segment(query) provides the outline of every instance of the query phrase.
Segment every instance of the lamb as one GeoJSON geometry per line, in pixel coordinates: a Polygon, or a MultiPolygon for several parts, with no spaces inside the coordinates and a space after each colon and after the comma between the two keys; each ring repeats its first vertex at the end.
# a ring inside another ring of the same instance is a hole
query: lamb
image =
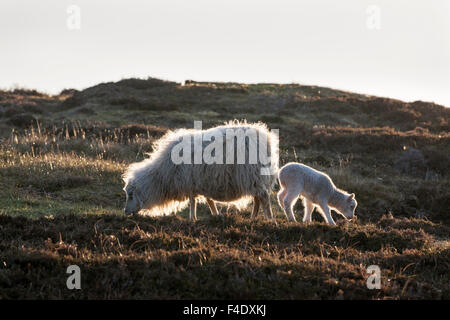
{"type": "Polygon", "coordinates": [[[278,169],[278,136],[272,132],[262,123],[250,123],[234,121],[207,130],[191,129],[179,129],[175,131],[170,131],[155,143],[153,147],[154,151],[149,158],[129,166],[123,176],[125,184],[124,190],[126,194],[125,215],[139,212],[150,215],[160,215],[174,213],[190,204],[190,212],[189,216],[191,220],[197,220],[196,209],[197,202],[207,202],[213,215],[219,215],[215,202],[233,203],[238,209],[245,208],[252,198],[254,204],[252,218],[256,216],[261,205],[267,219],[274,220],[270,204],[270,191],[276,179],[276,173],[278,169]],[[261,157],[252,162],[255,151],[251,148],[256,144],[261,150],[261,146],[266,147],[271,168],[270,173],[261,157]],[[207,160],[207,151],[211,153],[207,160]],[[200,153],[200,158],[203,152],[203,159],[198,159],[200,153]],[[257,145],[263,141],[267,144],[257,145]],[[237,146],[235,154],[233,146],[237,146]],[[178,157],[182,157],[183,161],[179,161],[178,157]],[[180,151],[180,145],[184,146],[180,151]]]}
{"type": "Polygon", "coordinates": [[[289,221],[296,221],[295,217],[292,210],[298,197],[303,197],[304,211],[303,222],[311,222],[311,216],[314,209],[317,205],[321,209],[319,211],[330,226],[336,224],[331,215],[330,209],[333,209],[348,219],[353,218],[357,204],[354,193],[350,194],[336,187],[328,175],[303,164],[295,163],[288,163],[279,170],[278,177],[281,188],[278,194],[278,200],[279,204],[283,209],[289,221]]]}

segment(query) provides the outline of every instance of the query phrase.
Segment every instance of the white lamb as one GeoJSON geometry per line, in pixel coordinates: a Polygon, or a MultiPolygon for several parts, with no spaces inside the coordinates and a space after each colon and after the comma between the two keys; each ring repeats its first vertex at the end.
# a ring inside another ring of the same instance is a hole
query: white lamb
{"type": "Polygon", "coordinates": [[[296,221],[295,217],[292,210],[299,196],[303,197],[304,211],[303,222],[311,222],[311,214],[316,206],[321,209],[319,211],[325,219],[329,225],[336,225],[331,215],[330,209],[333,209],[348,219],[351,219],[354,215],[357,204],[354,193],[350,194],[336,187],[328,175],[303,164],[295,163],[288,163],[279,170],[278,177],[281,189],[278,194],[278,200],[280,205],[283,209],[289,221],[296,221]]]}

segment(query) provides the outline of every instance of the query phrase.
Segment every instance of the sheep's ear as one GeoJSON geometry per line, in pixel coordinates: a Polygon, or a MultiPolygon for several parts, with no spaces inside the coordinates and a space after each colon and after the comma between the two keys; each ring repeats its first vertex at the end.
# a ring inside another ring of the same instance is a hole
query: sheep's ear
{"type": "Polygon", "coordinates": [[[355,196],[355,195],[353,192],[348,198],[349,201],[353,200],[355,196]]]}

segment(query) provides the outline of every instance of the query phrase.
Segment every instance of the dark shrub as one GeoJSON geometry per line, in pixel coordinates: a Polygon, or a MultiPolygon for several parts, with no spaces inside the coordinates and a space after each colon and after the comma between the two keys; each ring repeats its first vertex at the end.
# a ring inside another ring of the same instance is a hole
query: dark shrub
{"type": "Polygon", "coordinates": [[[23,114],[18,114],[13,116],[9,119],[9,123],[10,123],[15,126],[20,127],[27,127],[31,125],[36,124],[36,118],[34,117],[30,114],[26,113],[21,113],[23,114]]]}
{"type": "Polygon", "coordinates": [[[73,95],[79,92],[78,90],[74,89],[63,89],[60,93],[60,95],[73,95]]]}
{"type": "Polygon", "coordinates": [[[403,151],[399,157],[394,163],[395,168],[402,173],[415,176],[422,176],[425,174],[426,170],[425,158],[423,154],[420,150],[414,148],[410,148],[403,151]]]}
{"type": "Polygon", "coordinates": [[[426,161],[427,166],[431,169],[440,173],[441,174],[446,174],[450,173],[450,155],[447,153],[443,152],[439,150],[424,150],[424,154],[426,161]]]}
{"type": "Polygon", "coordinates": [[[415,123],[421,117],[421,113],[414,110],[410,108],[402,107],[403,108],[395,109],[394,110],[384,113],[383,112],[382,118],[389,121],[393,121],[395,123],[406,123],[404,122],[415,123]]]}
{"type": "Polygon", "coordinates": [[[127,109],[132,110],[138,110],[161,111],[170,111],[177,110],[178,106],[174,104],[168,103],[163,103],[158,101],[154,101],[149,99],[146,100],[142,99],[138,99],[134,97],[130,96],[124,96],[126,97],[114,98],[109,101],[110,104],[116,106],[122,106],[127,109]]]}
{"type": "Polygon", "coordinates": [[[3,114],[6,117],[10,117],[15,115],[24,113],[25,111],[23,107],[15,105],[7,108],[6,108],[3,114]]]}
{"type": "Polygon", "coordinates": [[[17,95],[30,96],[45,96],[45,94],[39,92],[33,89],[34,90],[22,89],[14,89],[12,93],[17,95]]]}
{"type": "Polygon", "coordinates": [[[388,112],[392,112],[394,110],[401,108],[404,104],[403,102],[396,100],[385,98],[380,98],[376,97],[378,98],[373,98],[367,101],[363,108],[365,112],[373,114],[380,114],[388,112]]]}
{"type": "Polygon", "coordinates": [[[176,83],[152,78],[149,78],[145,80],[143,79],[132,78],[130,79],[125,79],[117,82],[116,84],[119,86],[127,87],[140,90],[151,89],[151,88],[167,86],[173,86],[177,84],[176,83]]]}
{"type": "Polygon", "coordinates": [[[86,100],[82,94],[83,93],[78,92],[64,100],[61,104],[61,108],[64,110],[70,109],[75,107],[80,106],[86,102],[86,100]]]}

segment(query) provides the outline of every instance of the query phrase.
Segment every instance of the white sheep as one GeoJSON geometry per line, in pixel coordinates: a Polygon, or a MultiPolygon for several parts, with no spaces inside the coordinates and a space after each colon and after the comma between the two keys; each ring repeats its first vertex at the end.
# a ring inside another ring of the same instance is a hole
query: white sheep
{"type": "Polygon", "coordinates": [[[336,225],[331,215],[330,208],[335,210],[346,218],[351,219],[354,215],[357,204],[354,193],[350,194],[336,187],[328,175],[303,164],[295,163],[288,163],[280,169],[278,175],[279,183],[281,188],[278,194],[278,201],[285,213],[289,221],[296,221],[295,217],[292,210],[299,196],[303,197],[304,213],[303,222],[311,222],[311,214],[316,206],[329,225],[336,225]]]}
{"type": "Polygon", "coordinates": [[[215,202],[233,203],[240,209],[246,207],[252,198],[254,203],[252,217],[256,216],[261,204],[266,218],[274,220],[270,205],[270,191],[276,179],[276,173],[278,169],[278,135],[271,133],[263,123],[251,124],[234,121],[221,126],[205,130],[185,129],[171,130],[154,144],[153,152],[148,159],[130,165],[123,176],[125,184],[126,200],[125,211],[127,215],[139,212],[151,215],[161,215],[176,212],[190,204],[190,220],[196,220],[196,205],[198,200],[207,202],[213,215],[219,214],[215,202]],[[258,155],[256,163],[251,161],[256,151],[251,148],[256,143],[259,149],[266,147],[272,169],[269,174],[263,169],[269,167],[258,155]],[[198,159],[199,154],[203,153],[203,159],[198,159]],[[243,151],[245,153],[244,158],[239,158],[243,151]],[[266,139],[266,144],[257,144],[266,139]],[[179,147],[188,145],[187,150],[179,147]],[[238,139],[244,134],[244,140],[238,139]],[[206,157],[209,152],[210,158],[206,157]]]}

